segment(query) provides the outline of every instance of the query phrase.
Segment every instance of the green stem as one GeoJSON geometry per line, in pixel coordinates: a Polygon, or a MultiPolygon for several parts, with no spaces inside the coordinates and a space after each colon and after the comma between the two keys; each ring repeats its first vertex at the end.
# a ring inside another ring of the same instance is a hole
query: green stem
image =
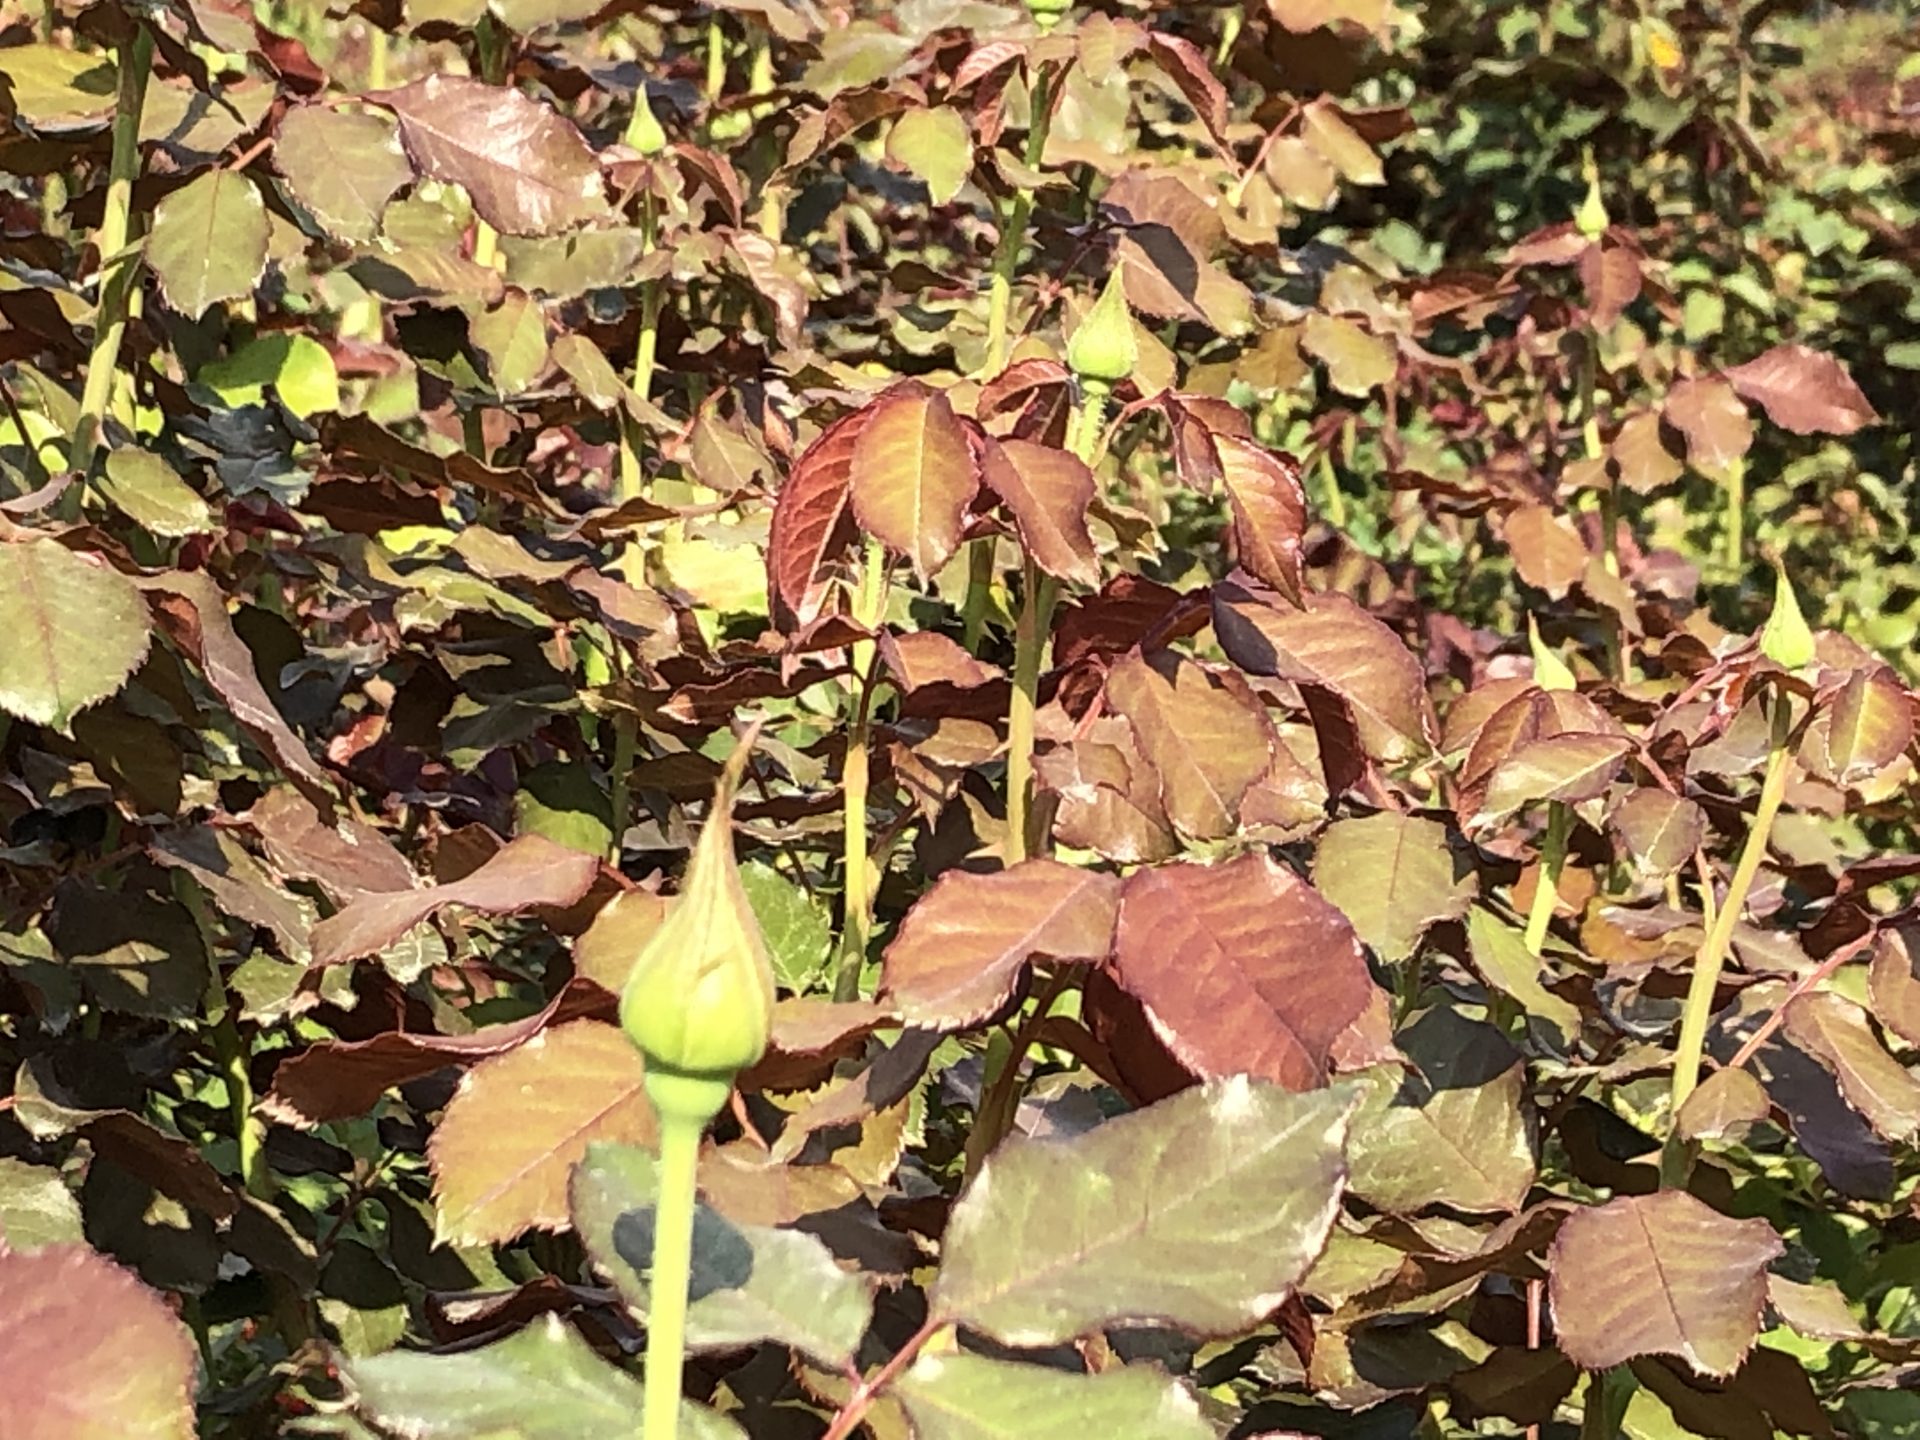
{"type": "Polygon", "coordinates": [[[1744,561],[1744,517],[1746,468],[1744,457],[1736,457],[1727,465],[1725,509],[1727,526],[1725,557],[1728,564],[1737,570],[1744,561]]]}
{"type": "Polygon", "coordinates": [[[1340,487],[1330,448],[1322,451],[1320,464],[1326,517],[1329,523],[1337,530],[1344,530],[1348,522],[1346,503],[1340,487]]]}
{"type": "Polygon", "coordinates": [[[101,270],[94,334],[78,419],[69,456],[69,468],[85,473],[97,453],[104,421],[114,394],[120,352],[125,334],[130,295],[140,273],[141,255],[128,247],[132,228],[132,193],[140,166],[139,129],[154,48],[153,32],[143,23],[118,54],[119,70],[109,178],[101,224],[95,236],[101,270]]]}
{"type": "Polygon", "coordinates": [[[1693,970],[1685,1002],[1669,1100],[1675,1117],[1698,1083],[1714,994],[1750,891],[1768,847],[1774,822],[1782,805],[1792,766],[1790,704],[1783,693],[1772,697],[1772,742],[1755,817],[1735,868],[1726,896],[1719,904],[1693,970]]]}
{"type": "Polygon", "coordinates": [[[1542,955],[1548,931],[1558,903],[1558,885],[1565,862],[1572,818],[1571,810],[1564,802],[1550,801],[1547,827],[1542,845],[1539,875],[1529,912],[1524,934],[1526,948],[1535,957],[1542,955]]]}
{"type": "Polygon", "coordinates": [[[623,837],[628,823],[631,806],[630,779],[634,764],[637,733],[637,718],[630,712],[622,709],[614,718],[615,743],[610,782],[610,805],[611,821],[610,860],[617,870],[623,854],[623,837]]]}
{"type": "Polygon", "coordinates": [[[994,554],[997,542],[990,536],[970,542],[968,581],[962,608],[963,644],[970,654],[979,655],[984,634],[985,621],[994,575],[994,554]]]}
{"type": "MultiPolygon", "coordinates": [[[[649,401],[657,359],[659,321],[663,304],[662,281],[657,277],[643,282],[641,293],[641,321],[631,386],[640,400],[649,401]]],[[[639,423],[633,416],[623,418],[618,484],[615,498],[618,503],[638,498],[642,490],[642,475],[639,452],[639,423]]],[[[651,254],[657,241],[657,219],[652,193],[643,196],[642,223],[642,255],[651,254]]]]}
{"type": "MultiPolygon", "coordinates": [[[[871,932],[874,899],[867,814],[870,788],[870,735],[872,678],[876,659],[876,642],[861,639],[851,647],[853,699],[842,772],[844,905],[843,946],[834,988],[836,1001],[857,1000],[871,932]]],[[[859,624],[876,629],[885,609],[886,558],[883,544],[870,536],[863,558],[860,589],[855,599],[854,618],[859,624]]]]}
{"type": "Polygon", "coordinates": [[[209,910],[203,890],[196,881],[182,873],[174,889],[196,924],[207,952],[208,972],[203,1004],[210,1027],[209,1033],[227,1094],[229,1116],[236,1138],[240,1173],[246,1193],[260,1200],[271,1199],[272,1183],[266,1155],[266,1125],[254,1112],[254,1100],[246,1048],[239,1034],[219,963],[216,925],[209,910]]]}
{"type": "MultiPolygon", "coordinates": [[[[1005,213],[995,253],[990,284],[988,330],[983,374],[990,376],[1000,373],[1007,361],[1012,281],[1033,211],[1033,196],[1023,189],[1015,194],[1005,213]]],[[[1043,68],[1033,81],[1031,92],[1031,116],[1023,158],[1029,168],[1038,166],[1043,159],[1051,121],[1051,74],[1043,68]]]]}
{"type": "Polygon", "coordinates": [[[387,31],[379,25],[369,22],[369,43],[367,88],[374,91],[383,90],[388,86],[390,39],[387,31]]]}
{"type": "Polygon", "coordinates": [[[661,1113],[659,1120],[659,1167],[644,1371],[643,1440],[674,1440],[682,1401],[685,1320],[691,1267],[692,1234],[696,1207],[697,1164],[704,1123],[687,1115],[661,1113]]]}

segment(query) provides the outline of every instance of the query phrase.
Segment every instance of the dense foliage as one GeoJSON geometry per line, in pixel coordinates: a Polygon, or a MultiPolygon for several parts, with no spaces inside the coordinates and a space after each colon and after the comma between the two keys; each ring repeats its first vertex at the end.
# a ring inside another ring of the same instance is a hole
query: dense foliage
{"type": "Polygon", "coordinates": [[[0,1434],[14,1440],[313,1434],[588,1440],[639,1433],[659,1128],[617,999],[678,892],[696,836],[727,833],[780,986],[771,1039],[700,1150],[683,1432],[700,1437],[1613,1437],[1920,1436],[1920,927],[1914,922],[1920,249],[1920,47],[1910,6],[1835,13],[1767,0],[1267,0],[1257,3],[724,0],[6,1],[0,4],[0,1178],[0,1434]],[[714,787],[743,732],[753,741],[731,803],[714,787]]]}

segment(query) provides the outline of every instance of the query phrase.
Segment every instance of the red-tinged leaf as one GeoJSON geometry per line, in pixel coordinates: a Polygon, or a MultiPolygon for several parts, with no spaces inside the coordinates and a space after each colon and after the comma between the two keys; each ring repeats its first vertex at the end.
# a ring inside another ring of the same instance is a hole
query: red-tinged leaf
{"type": "Polygon", "coordinates": [[[1658,412],[1642,411],[1624,421],[1608,449],[1621,484],[1638,494],[1650,494],[1681,478],[1685,468],[1680,458],[1667,447],[1662,437],[1663,419],[1658,412]]]}
{"type": "Polygon", "coordinates": [[[1544,504],[1522,504],[1507,516],[1501,533],[1522,579],[1556,599],[1563,599],[1571,587],[1584,577],[1590,556],[1585,543],[1569,519],[1544,504]]]}
{"type": "Polygon", "coordinates": [[[1204,54],[1189,40],[1161,31],[1150,31],[1147,37],[1149,53],[1162,70],[1175,83],[1215,140],[1225,149],[1228,112],[1225,88],[1214,74],[1204,54]]]}
{"type": "Polygon", "coordinates": [[[1834,1076],[1844,1097],[1884,1138],[1897,1142],[1908,1140],[1920,1126],[1920,1083],[1886,1049],[1868,1024],[1866,1013],[1852,1002],[1830,991],[1810,991],[1791,1000],[1785,1010],[1783,1030],[1788,1039],[1819,1061],[1834,1076]]]}
{"type": "Polygon", "coordinates": [[[370,94],[367,98],[392,109],[399,120],[402,145],[421,174],[465,188],[476,212],[499,232],[517,235],[550,235],[610,218],[601,170],[591,149],[576,127],[553,109],[518,90],[436,73],[399,89],[370,94]]]}
{"type": "Polygon", "coordinates": [[[566,908],[586,896],[600,870],[597,859],[533,833],[516,837],[472,874],[454,883],[389,894],[366,894],[348,903],[340,912],[319,923],[311,933],[315,966],[336,964],[375,954],[448,905],[457,904],[487,914],[513,914],[540,907],[566,908]]]}
{"type": "Polygon", "coordinates": [[[83,1245],[55,1245],[29,1252],[10,1252],[0,1243],[0,1434],[11,1440],[192,1440],[196,1433],[194,1403],[197,1355],[192,1336],[163,1298],[118,1265],[83,1245]]]}
{"type": "Polygon", "coordinates": [[[413,888],[417,882],[413,869],[382,831],[357,818],[344,816],[329,825],[309,800],[288,786],[265,793],[245,815],[245,821],[260,838],[273,865],[287,878],[317,882],[339,903],[362,894],[403,891],[413,888]]]}
{"type": "Polygon", "coordinates": [[[951,638],[931,631],[889,632],[881,634],[878,650],[883,662],[904,691],[911,692],[933,685],[945,685],[960,689],[972,689],[1006,678],[997,667],[978,660],[951,638]]]}
{"type": "Polygon", "coordinates": [[[386,1031],[358,1041],[322,1040],[279,1064],[272,1088],[260,1106],[267,1116],[284,1123],[305,1128],[366,1114],[388,1090],[452,1066],[465,1066],[512,1050],[548,1028],[591,1016],[612,1019],[613,998],[591,984],[572,982],[542,1010],[521,1020],[488,1026],[464,1035],[442,1035],[430,1032],[386,1031]]]}
{"type": "Polygon", "coordinates": [[[1701,1374],[1725,1376],[1737,1369],[1757,1335],[1766,1298],[1766,1270],[1784,1246],[1764,1219],[1732,1220],[1683,1190],[1665,1190],[1649,1195],[1617,1198],[1602,1206],[1574,1211],[1562,1226],[1551,1252],[1550,1296],[1559,1348],[1585,1369],[1602,1370],[1651,1353],[1679,1356],[1701,1374]]]}
{"type": "Polygon", "coordinates": [[[1321,835],[1314,862],[1314,880],[1321,893],[1344,912],[1360,937],[1388,963],[1408,959],[1427,929],[1439,921],[1463,916],[1475,890],[1472,876],[1458,877],[1445,827],[1435,821],[1387,812],[1374,815],[1337,821],[1321,835]]]}
{"type": "Polygon", "coordinates": [[[271,701],[257,676],[253,655],[236,632],[220,589],[206,572],[173,571],[137,582],[155,596],[155,609],[171,638],[193,659],[240,726],[280,765],[289,779],[315,801],[331,809],[335,798],[332,783],[271,701]]]}
{"type": "Polygon", "coordinates": [[[1045,573],[1091,587],[1099,583],[1098,561],[1085,519],[1097,489],[1093,473],[1080,459],[1064,450],[1017,439],[986,442],[981,457],[980,478],[1012,513],[1025,551],[1045,573]]]}
{"type": "Polygon", "coordinates": [[[784,632],[796,630],[818,618],[828,593],[830,571],[854,539],[856,533],[850,512],[851,474],[855,442],[874,411],[869,407],[842,417],[826,429],[795,462],[776,497],[765,558],[776,625],[784,632]]]}
{"type": "Polygon", "coordinates": [[[1719,378],[1686,380],[1673,388],[1667,398],[1663,416],[1686,437],[1689,457],[1697,467],[1718,471],[1746,454],[1753,440],[1753,425],[1746,407],[1732,386],[1719,378]]]}
{"type": "Polygon", "coordinates": [[[1027,412],[1037,407],[1050,411],[1064,410],[1072,377],[1060,361],[1043,358],[1031,358],[1015,362],[983,386],[978,397],[975,412],[983,421],[1012,412],[1027,412]]]}
{"type": "Polygon", "coordinates": [[[1624,311],[1639,296],[1642,286],[1641,257],[1631,248],[1611,243],[1594,243],[1580,256],[1579,271],[1586,291],[1591,322],[1600,331],[1610,330],[1624,311]]]}
{"type": "Polygon", "coordinates": [[[1214,439],[1231,508],[1235,554],[1241,566],[1296,605],[1302,604],[1303,589],[1301,544],[1308,521],[1307,501],[1296,460],[1253,441],[1218,433],[1214,439]]]}
{"type": "Polygon", "coordinates": [[[1160,800],[1158,775],[1140,753],[1126,720],[1105,715],[1096,721],[1089,736],[1056,747],[1036,760],[1036,774],[1043,785],[1058,798],[1053,827],[1056,838],[1064,845],[1092,851],[1121,864],[1155,863],[1178,854],[1178,844],[1160,800]]]}
{"type": "Polygon", "coordinates": [[[946,563],[960,545],[966,511],[978,490],[979,479],[967,431],[944,394],[911,383],[897,387],[875,403],[854,441],[850,472],[853,510],[862,527],[908,559],[922,577],[929,577],[946,563]]]}
{"type": "Polygon", "coordinates": [[[884,956],[883,995],[908,1023],[950,1030],[978,1023],[999,1010],[1011,996],[1028,959],[1037,956],[1064,961],[1097,962],[1105,958],[1111,946],[1120,883],[1115,877],[1043,859],[1031,859],[992,875],[950,870],[910,909],[884,956]]]}
{"type": "Polygon", "coordinates": [[[1689,862],[1707,834],[1707,813],[1696,803],[1651,786],[1633,790],[1613,811],[1608,820],[1640,870],[1651,877],[1664,878],[1689,862]]]}
{"type": "Polygon", "coordinates": [[[1098,594],[1062,607],[1054,622],[1054,663],[1063,669],[1096,658],[1116,658],[1142,644],[1155,649],[1203,629],[1207,618],[1204,604],[1195,604],[1171,588],[1124,572],[1109,579],[1098,594]]]}
{"type": "Polygon", "coordinates": [[[1377,760],[1395,764],[1429,751],[1435,729],[1420,664],[1396,634],[1344,595],[1333,593],[1306,595],[1304,609],[1294,610],[1273,605],[1242,584],[1230,579],[1213,589],[1213,616],[1216,631],[1227,656],[1248,673],[1324,687],[1347,702],[1367,753],[1377,760]]]}
{"type": "Polygon", "coordinates": [[[1797,343],[1779,344],[1751,361],[1724,371],[1725,377],[1745,400],[1759,404],[1774,423],[1796,434],[1826,434],[1847,435],[1878,421],[1880,417],[1838,358],[1797,343]]]}
{"type": "Polygon", "coordinates": [[[1537,802],[1556,801],[1574,803],[1605,793],[1633,745],[1628,739],[1618,736],[1572,733],[1534,741],[1515,750],[1496,766],[1488,781],[1486,791],[1469,823],[1479,826],[1537,802]]]}
{"type": "Polygon", "coordinates": [[[1825,763],[1829,775],[1837,782],[1850,783],[1869,777],[1900,758],[1914,738],[1914,722],[1907,692],[1887,669],[1853,671],[1828,712],[1825,730],[1825,763]]]}
{"type": "Polygon", "coordinates": [[[1111,967],[1115,980],[1144,1006],[1161,1038],[1183,1066],[1201,1077],[1245,1073],[1302,1091],[1326,1084],[1337,1041],[1367,1009],[1377,992],[1353,929],[1340,911],[1291,871],[1261,853],[1217,865],[1171,865],[1137,871],[1125,881],[1111,967]]]}
{"type": "Polygon", "coordinates": [[[1273,741],[1271,727],[1257,698],[1196,662],[1158,650],[1150,657],[1134,652],[1114,666],[1107,679],[1106,694],[1110,707],[1129,722],[1142,755],[1158,774],[1164,811],[1181,832],[1194,839],[1217,839],[1233,832],[1241,799],[1270,769],[1273,741]]]}
{"type": "Polygon", "coordinates": [[[645,1145],[654,1142],[657,1118],[644,1092],[644,1070],[639,1052],[616,1025],[585,1020],[542,1032],[512,1050],[481,1062],[466,1074],[429,1142],[428,1155],[434,1177],[437,1240],[454,1244],[504,1243],[529,1229],[564,1230],[569,1224],[568,1179],[590,1144],[598,1141],[645,1145]]]}
{"type": "Polygon", "coordinates": [[[1920,1045],[1920,963],[1920,935],[1907,926],[1882,930],[1876,938],[1869,976],[1869,990],[1872,1011],[1878,1022],[1909,1045],[1920,1045]]]}
{"type": "Polygon", "coordinates": [[[1027,51],[1024,43],[1013,41],[998,41],[979,45],[970,51],[955,70],[951,86],[954,92],[963,91],[998,69],[1019,60],[1027,51]]]}

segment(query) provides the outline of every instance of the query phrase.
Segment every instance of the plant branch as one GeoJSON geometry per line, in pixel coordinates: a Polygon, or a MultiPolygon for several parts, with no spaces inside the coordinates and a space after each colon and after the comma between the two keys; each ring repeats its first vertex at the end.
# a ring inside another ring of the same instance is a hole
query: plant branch
{"type": "MultiPolygon", "coordinates": [[[[848,728],[842,774],[844,902],[842,954],[834,988],[836,1001],[856,1000],[872,927],[873,893],[867,812],[870,786],[870,710],[877,649],[872,640],[861,640],[852,645],[854,704],[848,728]]],[[[859,593],[855,600],[854,619],[870,629],[877,628],[885,611],[886,557],[882,542],[869,537],[863,559],[859,593]]]]}
{"type": "Polygon", "coordinates": [[[946,1325],[937,1316],[930,1316],[917,1332],[871,1376],[860,1379],[821,1440],[847,1440],[858,1427],[876,1398],[915,1359],[922,1348],[946,1325]]]}
{"type": "Polygon", "coordinates": [[[685,1321],[688,1300],[699,1147],[705,1126],[688,1116],[662,1113],[659,1119],[659,1166],[644,1372],[643,1440],[674,1440],[682,1401],[685,1321]]]}

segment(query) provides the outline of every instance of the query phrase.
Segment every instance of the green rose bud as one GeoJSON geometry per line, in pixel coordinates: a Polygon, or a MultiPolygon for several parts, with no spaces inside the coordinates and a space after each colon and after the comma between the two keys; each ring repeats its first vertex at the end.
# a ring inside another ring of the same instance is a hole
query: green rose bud
{"type": "Polygon", "coordinates": [[[1027,0],[1027,8],[1038,26],[1044,31],[1051,30],[1071,10],[1073,0],[1027,0]]]}
{"type": "Polygon", "coordinates": [[[1588,187],[1586,196],[1576,213],[1575,224],[1581,234],[1592,241],[1606,233],[1610,220],[1601,195],[1599,171],[1589,146],[1585,154],[1583,168],[1588,187]]]}
{"type": "Polygon", "coordinates": [[[1068,341],[1066,355],[1068,365],[1079,378],[1109,388],[1132,374],[1138,362],[1138,348],[1130,312],[1123,294],[1121,265],[1113,266],[1102,293],[1068,341]]]}
{"type": "Polygon", "coordinates": [[[1535,618],[1530,614],[1528,618],[1529,643],[1534,666],[1533,677],[1535,683],[1544,691],[1573,691],[1577,689],[1576,677],[1559,655],[1546,645],[1539,632],[1535,618]]]}
{"type": "Polygon", "coordinates": [[[1760,638],[1761,653],[1768,659],[1788,670],[1797,670],[1811,663],[1815,657],[1815,639],[1804,617],[1783,566],[1776,569],[1776,591],[1773,610],[1760,638]]]}
{"type": "Polygon", "coordinates": [[[635,88],[635,110],[623,137],[625,142],[641,155],[650,156],[660,153],[667,144],[666,133],[651,110],[644,82],[635,88]]]}
{"type": "Polygon", "coordinates": [[[696,845],[679,894],[637,958],[622,994],[619,1014],[624,1031],[646,1057],[648,1092],[660,1110],[702,1109],[708,1117],[724,1103],[734,1074],[756,1062],[765,1051],[771,1026],[776,984],[761,929],[740,881],[732,840],[731,811],[733,795],[754,737],[750,732],[736,747],[717,788],[713,807],[696,845]]]}

